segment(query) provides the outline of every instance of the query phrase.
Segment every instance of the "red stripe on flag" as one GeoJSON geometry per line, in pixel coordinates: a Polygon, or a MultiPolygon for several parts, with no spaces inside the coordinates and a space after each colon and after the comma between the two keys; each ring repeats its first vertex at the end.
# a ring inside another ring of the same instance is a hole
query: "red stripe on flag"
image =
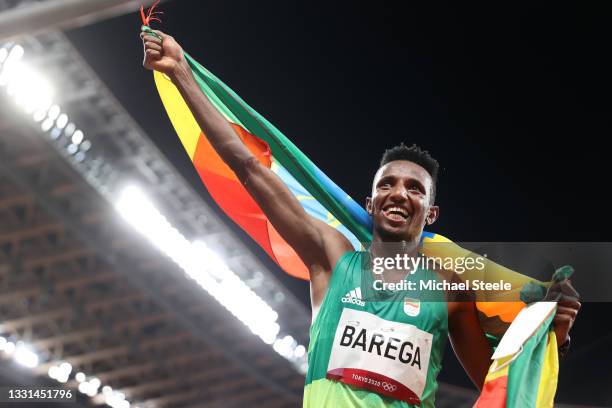
{"type": "Polygon", "coordinates": [[[493,380],[485,382],[480,396],[474,405],[474,408],[505,408],[507,399],[508,376],[504,375],[493,380]]]}
{"type": "MultiPolygon", "coordinates": [[[[231,169],[221,159],[204,135],[200,134],[193,158],[194,165],[211,196],[220,208],[237,224],[255,240],[278,265],[291,275],[303,279],[308,279],[308,270],[296,253],[276,231],[260,208],[237,178],[231,169]]],[[[270,168],[271,163],[269,146],[262,140],[254,136],[238,125],[231,124],[244,143],[262,164],[270,168]]]]}
{"type": "Polygon", "coordinates": [[[207,170],[207,169],[196,166],[200,176],[210,194],[219,207],[236,223],[240,226],[275,260],[268,233],[267,220],[255,202],[239,182],[224,177],[207,170]]]}

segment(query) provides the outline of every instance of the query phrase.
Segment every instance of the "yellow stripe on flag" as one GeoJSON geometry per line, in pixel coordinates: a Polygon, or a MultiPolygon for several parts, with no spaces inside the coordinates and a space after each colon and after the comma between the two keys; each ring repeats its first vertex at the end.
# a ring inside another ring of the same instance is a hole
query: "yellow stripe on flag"
{"type": "Polygon", "coordinates": [[[184,101],[178,90],[166,76],[154,70],[154,75],[155,83],[162,101],[174,128],[180,139],[191,160],[193,159],[201,130],[188,107],[184,101]]]}
{"type": "Polygon", "coordinates": [[[548,340],[540,378],[536,403],[536,407],[553,407],[554,403],[554,398],[557,386],[558,378],[558,362],[557,345],[555,332],[551,330],[548,336],[548,340]]]}
{"type": "Polygon", "coordinates": [[[493,361],[489,369],[489,371],[485,379],[485,383],[491,382],[498,378],[508,375],[509,371],[509,361],[515,356],[513,355],[504,357],[493,361]]]}

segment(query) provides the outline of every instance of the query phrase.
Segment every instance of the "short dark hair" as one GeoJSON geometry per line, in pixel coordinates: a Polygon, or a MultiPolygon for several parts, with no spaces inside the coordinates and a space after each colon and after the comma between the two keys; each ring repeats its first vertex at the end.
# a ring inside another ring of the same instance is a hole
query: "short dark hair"
{"type": "Polygon", "coordinates": [[[392,161],[403,160],[412,162],[424,168],[430,175],[432,179],[432,197],[431,202],[433,203],[435,199],[436,187],[439,169],[439,164],[437,160],[431,156],[427,150],[424,150],[415,144],[409,147],[402,143],[401,144],[385,150],[380,162],[380,168],[392,161]]]}

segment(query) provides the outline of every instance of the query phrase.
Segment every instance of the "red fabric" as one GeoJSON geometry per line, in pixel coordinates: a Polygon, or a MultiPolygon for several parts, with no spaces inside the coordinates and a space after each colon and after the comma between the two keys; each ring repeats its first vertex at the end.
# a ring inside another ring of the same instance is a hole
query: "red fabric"
{"type": "Polygon", "coordinates": [[[508,376],[504,375],[491,381],[485,382],[483,389],[479,398],[474,405],[474,408],[504,408],[506,407],[508,376]]]}
{"type": "MultiPolygon", "coordinates": [[[[292,272],[293,276],[303,279],[308,279],[308,270],[296,253],[278,233],[270,223],[259,206],[248,193],[232,171],[221,159],[204,135],[200,134],[193,159],[194,165],[202,181],[217,204],[230,218],[251,236],[283,270],[292,272]]],[[[269,146],[265,142],[251,134],[238,125],[232,124],[234,129],[253,154],[257,157],[260,162],[269,168],[271,163],[269,146]]]]}

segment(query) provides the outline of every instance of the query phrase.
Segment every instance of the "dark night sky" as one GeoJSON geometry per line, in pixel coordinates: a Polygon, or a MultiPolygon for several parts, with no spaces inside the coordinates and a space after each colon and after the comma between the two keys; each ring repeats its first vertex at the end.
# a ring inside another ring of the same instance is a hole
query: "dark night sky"
{"type": "MultiPolygon", "coordinates": [[[[608,152],[602,140],[612,134],[610,119],[610,11],[582,5],[564,6],[557,4],[519,7],[513,3],[456,8],[436,3],[429,8],[397,8],[394,2],[323,2],[319,1],[211,2],[176,0],[162,4],[163,23],[159,28],[174,36],[190,54],[223,80],[296,143],[322,169],[359,202],[365,199],[382,150],[403,141],[427,148],[443,165],[437,194],[442,216],[432,230],[458,241],[611,241],[608,196],[608,152]]],[[[143,69],[138,17],[136,13],[69,32],[69,37],[106,84],[185,177],[201,190],[201,184],[176,138],[155,91],[150,72],[143,69]]],[[[612,404],[603,385],[606,376],[596,368],[611,360],[612,331],[601,324],[612,308],[603,304],[585,304],[574,331],[572,356],[562,363],[559,394],[561,402],[612,404]]],[[[441,379],[460,384],[467,384],[456,363],[449,358],[441,379]]],[[[288,283],[307,300],[306,285],[288,283]]]]}

